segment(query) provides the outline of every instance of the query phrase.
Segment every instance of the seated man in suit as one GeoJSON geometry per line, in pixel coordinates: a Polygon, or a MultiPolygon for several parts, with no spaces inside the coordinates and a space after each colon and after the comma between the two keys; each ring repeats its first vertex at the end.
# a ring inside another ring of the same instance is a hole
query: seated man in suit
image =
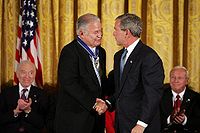
{"type": "Polygon", "coordinates": [[[170,75],[170,86],[166,87],[161,100],[160,110],[161,108],[161,120],[162,132],[169,133],[173,132],[180,133],[195,133],[200,132],[200,123],[199,125],[200,119],[200,94],[194,91],[188,87],[188,78],[189,80],[188,72],[186,68],[181,66],[176,66],[171,70],[170,75]]]}
{"type": "Polygon", "coordinates": [[[26,60],[20,63],[17,68],[16,74],[19,81],[19,84],[15,86],[8,88],[3,89],[0,95],[0,132],[3,133],[40,133],[43,127],[44,127],[45,119],[45,114],[47,110],[46,107],[48,101],[45,95],[41,89],[32,85],[36,75],[36,69],[34,65],[30,61],[26,60]]]}

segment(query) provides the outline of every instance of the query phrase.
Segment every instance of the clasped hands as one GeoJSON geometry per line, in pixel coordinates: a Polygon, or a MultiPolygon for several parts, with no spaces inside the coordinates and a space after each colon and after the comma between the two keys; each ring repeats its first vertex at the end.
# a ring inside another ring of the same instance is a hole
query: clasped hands
{"type": "Polygon", "coordinates": [[[14,109],[14,113],[17,114],[18,114],[24,111],[26,113],[30,112],[31,108],[32,100],[30,97],[28,100],[18,99],[18,103],[16,109],[14,109]]]}
{"type": "Polygon", "coordinates": [[[176,124],[182,124],[184,121],[186,116],[185,115],[185,108],[184,110],[180,110],[180,107],[178,110],[174,110],[171,115],[170,117],[170,121],[176,124]]]}
{"type": "Polygon", "coordinates": [[[96,98],[96,101],[94,109],[98,112],[99,115],[103,114],[108,108],[105,102],[106,101],[101,100],[103,99],[96,98]]]}

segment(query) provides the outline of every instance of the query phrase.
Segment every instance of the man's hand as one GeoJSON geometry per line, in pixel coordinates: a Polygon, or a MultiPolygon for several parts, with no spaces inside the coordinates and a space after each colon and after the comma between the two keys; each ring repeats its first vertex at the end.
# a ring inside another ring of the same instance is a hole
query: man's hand
{"type": "Polygon", "coordinates": [[[14,114],[14,117],[17,117],[19,113],[20,114],[22,112],[19,108],[19,106],[17,106],[16,109],[13,110],[14,114]]]}
{"type": "Polygon", "coordinates": [[[30,107],[32,103],[32,101],[30,97],[28,101],[27,99],[26,101],[22,99],[18,99],[18,103],[17,108],[18,106],[19,110],[23,111],[29,108],[30,108],[30,107]]]}
{"type": "Polygon", "coordinates": [[[26,113],[30,113],[31,109],[32,99],[30,97],[27,102],[27,104],[24,109],[25,114],[26,113]]]}
{"type": "Polygon", "coordinates": [[[137,124],[134,128],[133,126],[133,130],[132,128],[131,133],[143,133],[145,128],[140,125],[137,124]]]}
{"type": "Polygon", "coordinates": [[[101,100],[103,99],[96,98],[96,105],[95,109],[98,113],[100,115],[104,113],[108,108],[105,102],[106,101],[101,100]]]}
{"type": "Polygon", "coordinates": [[[186,116],[185,115],[185,110],[180,111],[180,110],[176,111],[173,111],[170,117],[170,121],[176,124],[182,124],[184,121],[186,116]]]}
{"type": "Polygon", "coordinates": [[[185,110],[178,112],[174,119],[174,123],[178,124],[182,124],[184,121],[186,116],[185,115],[185,110]]]}

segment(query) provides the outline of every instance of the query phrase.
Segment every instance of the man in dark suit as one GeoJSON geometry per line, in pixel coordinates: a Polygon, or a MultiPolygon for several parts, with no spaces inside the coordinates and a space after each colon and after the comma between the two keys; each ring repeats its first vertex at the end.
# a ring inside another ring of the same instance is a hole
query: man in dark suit
{"type": "Polygon", "coordinates": [[[16,73],[19,81],[19,84],[15,86],[8,88],[3,89],[1,94],[0,95],[0,132],[3,133],[40,133],[43,128],[44,128],[46,108],[47,100],[45,96],[45,95],[41,89],[30,84],[34,83],[33,82],[35,78],[36,72],[35,66],[31,62],[26,60],[27,61],[23,61],[18,65],[16,73]]]}
{"type": "MultiPolygon", "coordinates": [[[[133,14],[125,14],[116,18],[113,34],[116,40],[117,44],[122,45],[124,48],[116,53],[114,57],[114,75],[116,91],[114,95],[110,98],[106,100],[107,106],[111,108],[115,106],[116,108],[116,116],[115,123],[117,133],[160,133],[160,127],[159,104],[162,93],[162,89],[164,77],[164,73],[162,61],[155,51],[143,43],[139,38],[142,31],[142,24],[141,19],[137,16],[133,14]]],[[[97,105],[96,110],[101,113],[107,108],[102,103],[101,107],[97,105]]]]}
{"type": "Polygon", "coordinates": [[[96,98],[103,98],[102,91],[104,87],[106,79],[106,54],[104,49],[100,46],[102,37],[102,29],[100,19],[95,15],[87,13],[83,15],[78,18],[76,25],[77,38],[63,48],[61,52],[59,61],[58,70],[58,77],[60,89],[59,88],[57,103],[55,122],[56,133],[104,133],[104,120],[103,116],[98,116],[97,112],[94,110],[96,101],[96,98]]]}
{"type": "Polygon", "coordinates": [[[188,72],[186,68],[181,66],[176,66],[171,70],[170,75],[170,85],[166,87],[162,97],[160,108],[161,108],[161,118],[162,132],[167,133],[175,133],[173,132],[180,133],[199,133],[200,131],[200,123],[199,125],[200,119],[200,94],[194,91],[188,87],[188,78],[189,80],[188,72]],[[179,105],[177,104],[180,103],[179,105]]]}

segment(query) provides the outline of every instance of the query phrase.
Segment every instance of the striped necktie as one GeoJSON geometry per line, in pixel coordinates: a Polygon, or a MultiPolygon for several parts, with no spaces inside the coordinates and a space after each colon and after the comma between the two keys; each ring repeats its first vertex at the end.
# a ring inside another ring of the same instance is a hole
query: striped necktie
{"type": "Polygon", "coordinates": [[[179,111],[180,109],[181,104],[181,100],[179,94],[178,96],[177,94],[176,99],[174,103],[174,110],[179,111]]]}
{"type": "Polygon", "coordinates": [[[126,56],[128,52],[127,48],[126,50],[125,48],[124,51],[121,57],[120,64],[120,77],[121,79],[122,75],[125,63],[126,63],[126,56]]]}
{"type": "Polygon", "coordinates": [[[23,89],[22,92],[21,99],[26,100],[27,100],[27,98],[25,94],[27,90],[28,92],[28,89],[23,89]]]}

